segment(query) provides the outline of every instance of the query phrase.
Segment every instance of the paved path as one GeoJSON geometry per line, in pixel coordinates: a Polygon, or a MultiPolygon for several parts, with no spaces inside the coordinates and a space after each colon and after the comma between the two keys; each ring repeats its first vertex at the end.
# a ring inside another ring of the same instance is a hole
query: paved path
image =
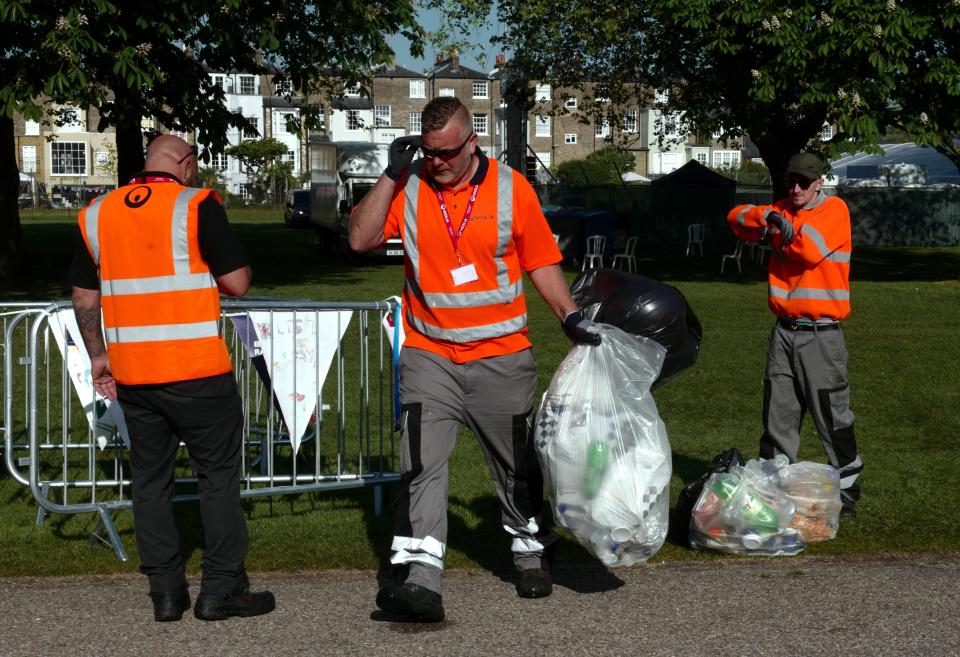
{"type": "Polygon", "coordinates": [[[908,656],[947,657],[960,655],[960,555],[909,557],[803,557],[675,563],[605,571],[599,568],[558,570],[554,595],[542,600],[519,600],[510,582],[486,571],[451,571],[445,579],[446,622],[434,625],[399,623],[375,609],[376,574],[351,571],[253,574],[254,585],[273,589],[279,602],[277,612],[257,618],[203,624],[188,614],[180,623],[154,623],[143,577],[131,575],[58,578],[0,578],[0,656],[9,657],[241,655],[245,657],[267,657],[293,655],[570,656],[770,656],[801,657],[908,656]]]}

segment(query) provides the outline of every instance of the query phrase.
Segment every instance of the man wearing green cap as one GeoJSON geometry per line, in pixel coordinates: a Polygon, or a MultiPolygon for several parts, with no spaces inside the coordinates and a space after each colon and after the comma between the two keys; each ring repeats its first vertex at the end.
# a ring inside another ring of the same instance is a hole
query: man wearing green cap
{"type": "Polygon", "coordinates": [[[764,381],[763,421],[764,429],[760,442],[760,458],[771,458],[781,453],[796,463],[800,440],[800,426],[805,410],[810,412],[831,465],[840,470],[842,515],[855,515],[855,505],[860,495],[858,477],[864,466],[857,450],[847,374],[847,355],[841,323],[850,315],[849,271],[852,249],[850,221],[847,205],[837,197],[822,193],[824,163],[812,153],[799,153],[790,158],[784,180],[787,197],[767,206],[741,205],[731,210],[727,218],[735,235],[741,240],[771,245],[768,305],[777,318],[769,338],[764,381]]]}

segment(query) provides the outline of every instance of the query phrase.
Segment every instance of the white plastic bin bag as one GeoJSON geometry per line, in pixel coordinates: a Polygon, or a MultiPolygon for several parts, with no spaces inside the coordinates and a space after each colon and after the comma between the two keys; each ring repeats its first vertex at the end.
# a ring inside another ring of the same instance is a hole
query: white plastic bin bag
{"type": "Polygon", "coordinates": [[[542,400],[535,431],[536,447],[557,523],[570,532],[608,567],[644,562],[662,546],[668,529],[671,453],[666,431],[649,389],[658,376],[667,350],[651,339],[633,335],[607,324],[596,325],[603,338],[599,346],[575,345],[559,366],[542,400]]]}

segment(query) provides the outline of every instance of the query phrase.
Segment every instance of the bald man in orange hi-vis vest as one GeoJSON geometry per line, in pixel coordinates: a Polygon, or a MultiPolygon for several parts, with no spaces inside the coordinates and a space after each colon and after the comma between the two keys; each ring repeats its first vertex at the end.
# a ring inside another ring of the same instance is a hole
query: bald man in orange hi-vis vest
{"type": "Polygon", "coordinates": [[[468,109],[454,96],[431,99],[422,112],[422,135],[401,136],[391,145],[389,167],[350,216],[350,248],[367,252],[399,234],[404,244],[405,282],[402,299],[406,339],[399,360],[401,411],[401,491],[391,549],[396,578],[381,588],[375,601],[380,609],[418,621],[443,620],[441,578],[447,542],[448,461],[461,425],[466,425],[477,436],[489,467],[501,508],[500,522],[512,539],[513,561],[519,573],[516,589],[521,598],[540,598],[552,593],[548,550],[556,538],[543,516],[543,481],[534,449],[532,423],[537,368],[527,335],[527,313],[523,285],[524,271],[573,341],[598,345],[600,337],[576,307],[558,263],[562,258],[534,191],[521,173],[482,154],[468,109]],[[418,148],[423,158],[413,160],[418,148]]]}
{"type": "Polygon", "coordinates": [[[789,159],[784,181],[788,197],[766,206],[740,205],[729,212],[727,219],[735,235],[741,240],[770,244],[768,305],[777,318],[769,338],[763,387],[763,433],[760,440],[760,458],[772,458],[781,453],[796,463],[800,442],[800,429],[805,410],[810,412],[830,463],[841,472],[841,515],[852,516],[861,491],[857,479],[864,466],[857,450],[847,373],[847,354],[841,322],[850,315],[849,275],[852,250],[850,216],[844,200],[823,193],[824,163],[812,153],[798,153],[789,159]]]}
{"type": "Polygon", "coordinates": [[[196,149],[177,137],[163,134],[148,145],[144,170],[126,184],[93,200],[79,215],[80,234],[69,277],[77,323],[91,361],[91,374],[97,393],[119,401],[129,429],[135,531],[141,571],[148,577],[155,621],[177,621],[191,605],[172,504],[177,451],[181,439],[186,445],[197,479],[205,549],[200,590],[193,612],[203,621],[264,614],[274,609],[272,592],[251,593],[246,576],[247,528],[240,501],[241,451],[243,416],[229,355],[220,331],[220,292],[233,296],[245,295],[252,277],[244,251],[231,230],[218,196],[213,190],[195,188],[198,163],[196,149]]]}

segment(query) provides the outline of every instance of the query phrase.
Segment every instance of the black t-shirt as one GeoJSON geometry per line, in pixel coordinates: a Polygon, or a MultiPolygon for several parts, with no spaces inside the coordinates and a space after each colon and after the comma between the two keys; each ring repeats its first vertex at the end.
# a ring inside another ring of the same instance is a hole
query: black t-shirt
{"type": "MultiPolygon", "coordinates": [[[[215,278],[249,265],[245,253],[238,239],[230,228],[224,208],[214,197],[208,197],[198,205],[198,239],[201,257],[207,264],[215,278]]],[[[67,279],[69,285],[85,289],[100,290],[100,283],[97,268],[78,228],[78,236],[71,265],[67,279]]],[[[169,177],[169,174],[156,174],[169,177]]]]}

